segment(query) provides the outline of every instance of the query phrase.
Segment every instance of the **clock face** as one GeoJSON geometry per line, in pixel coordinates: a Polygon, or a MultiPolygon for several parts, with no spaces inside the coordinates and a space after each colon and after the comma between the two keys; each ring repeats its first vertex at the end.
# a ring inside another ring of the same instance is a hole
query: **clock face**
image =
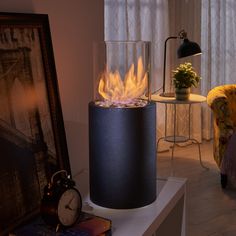
{"type": "Polygon", "coordinates": [[[80,214],[81,210],[81,198],[79,192],[75,189],[72,188],[67,190],[62,194],[58,204],[58,216],[60,223],[64,226],[70,226],[74,224],[77,220],[80,214]]]}

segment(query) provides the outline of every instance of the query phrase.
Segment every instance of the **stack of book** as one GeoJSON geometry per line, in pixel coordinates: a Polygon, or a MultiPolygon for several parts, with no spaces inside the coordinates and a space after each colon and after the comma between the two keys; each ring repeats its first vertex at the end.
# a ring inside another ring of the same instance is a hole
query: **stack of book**
{"type": "Polygon", "coordinates": [[[67,228],[63,228],[61,227],[56,233],[56,228],[48,225],[43,221],[40,217],[35,219],[21,227],[17,228],[15,231],[10,234],[10,236],[33,236],[31,235],[38,236],[75,236],[73,235],[80,236],[111,236],[112,234],[111,225],[111,221],[107,219],[97,216],[86,213],[83,213],[82,216],[78,222],[72,227],[67,228]]]}

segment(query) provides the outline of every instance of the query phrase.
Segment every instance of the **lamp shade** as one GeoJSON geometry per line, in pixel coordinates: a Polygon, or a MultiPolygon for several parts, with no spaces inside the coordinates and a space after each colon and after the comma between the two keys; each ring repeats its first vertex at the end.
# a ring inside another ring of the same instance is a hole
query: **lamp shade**
{"type": "Polygon", "coordinates": [[[200,54],[202,53],[201,50],[200,46],[197,43],[190,41],[186,38],[183,41],[183,42],[180,46],[177,52],[178,58],[181,58],[194,55],[200,54]]]}

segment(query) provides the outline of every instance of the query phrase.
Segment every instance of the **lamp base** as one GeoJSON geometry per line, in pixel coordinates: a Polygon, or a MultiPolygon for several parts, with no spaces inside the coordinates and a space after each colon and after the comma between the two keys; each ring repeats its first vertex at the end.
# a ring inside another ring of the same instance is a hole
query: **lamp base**
{"type": "Polygon", "coordinates": [[[175,97],[175,93],[171,92],[164,92],[159,95],[162,97],[175,97]]]}

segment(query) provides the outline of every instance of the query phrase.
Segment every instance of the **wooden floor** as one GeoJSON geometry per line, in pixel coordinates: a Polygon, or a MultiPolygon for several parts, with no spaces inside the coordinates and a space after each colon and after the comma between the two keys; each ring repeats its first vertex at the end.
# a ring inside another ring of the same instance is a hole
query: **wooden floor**
{"type": "Polygon", "coordinates": [[[206,170],[201,167],[199,160],[197,144],[193,144],[185,147],[175,147],[173,163],[171,167],[171,152],[158,153],[158,157],[157,168],[159,177],[167,177],[173,175],[177,177],[184,177],[188,179],[187,190],[187,218],[187,232],[186,236],[236,236],[236,189],[229,187],[224,191],[221,189],[219,172],[212,155],[212,142],[201,143],[202,160],[205,166],[207,166],[210,170],[206,170]]]}

